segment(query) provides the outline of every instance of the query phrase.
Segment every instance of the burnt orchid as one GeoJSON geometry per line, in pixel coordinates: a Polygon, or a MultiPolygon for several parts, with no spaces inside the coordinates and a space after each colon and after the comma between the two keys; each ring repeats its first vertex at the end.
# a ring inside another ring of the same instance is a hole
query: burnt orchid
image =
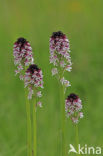
{"type": "MultiPolygon", "coordinates": [[[[73,93],[72,93],[66,98],[65,103],[65,109],[67,118],[70,118],[71,119],[73,124],[75,128],[75,132],[76,146],[76,150],[78,151],[79,138],[78,127],[78,123],[81,118],[83,118],[83,115],[84,117],[82,110],[81,112],[82,108],[82,104],[81,100],[78,95],[77,95],[73,93]]],[[[78,156],[78,154],[76,155],[78,156]]]]}
{"type": "MultiPolygon", "coordinates": [[[[24,80],[24,86],[26,101],[27,121],[27,156],[37,156],[37,126],[37,106],[42,107],[42,103],[40,99],[42,96],[42,91],[44,82],[43,81],[43,75],[42,71],[34,62],[32,49],[30,43],[24,38],[19,38],[14,44],[13,49],[14,63],[16,67],[15,74],[17,75],[18,73],[20,80],[24,80]]],[[[72,66],[72,64],[70,54],[70,45],[69,41],[67,37],[63,32],[59,31],[57,32],[53,32],[53,33],[50,38],[50,62],[53,66],[52,71],[51,69],[52,76],[56,77],[59,83],[60,97],[60,108],[61,126],[60,124],[61,129],[58,130],[60,143],[62,155],[60,154],[58,155],[65,156],[66,156],[66,143],[65,124],[66,116],[71,119],[76,128],[76,143],[78,146],[78,123],[80,118],[83,118],[82,105],[81,98],[80,100],[79,96],[73,93],[68,96],[65,101],[65,95],[66,89],[70,86],[71,86],[70,82],[64,77],[66,71],[67,72],[71,72],[72,66]]]]}
{"type": "Polygon", "coordinates": [[[66,36],[65,34],[64,34],[60,31],[56,32],[54,32],[50,38],[50,64],[51,62],[54,66],[54,68],[52,68],[52,76],[56,75],[62,84],[63,85],[66,87],[69,87],[70,86],[70,82],[64,78],[64,72],[66,71],[70,72],[72,68],[71,65],[72,65],[71,61],[70,52],[70,46],[69,41],[66,36]]]}
{"type": "Polygon", "coordinates": [[[24,77],[24,73],[25,67],[27,67],[31,64],[32,64],[34,59],[33,58],[32,49],[30,44],[26,39],[22,38],[18,38],[16,42],[14,43],[13,50],[14,59],[14,63],[17,68],[15,71],[16,75],[19,74],[20,74],[20,78],[22,81],[24,77]]]}
{"type": "Polygon", "coordinates": [[[72,121],[73,123],[77,124],[78,123],[80,118],[83,118],[83,112],[81,112],[82,108],[82,104],[81,99],[75,94],[73,93],[71,94],[66,98],[65,103],[65,108],[67,117],[69,117],[72,121]]]}
{"type": "Polygon", "coordinates": [[[32,50],[30,43],[25,39],[23,38],[19,38],[14,44],[13,49],[14,63],[17,68],[15,71],[16,75],[19,74],[19,78],[22,80],[24,80],[25,92],[26,102],[27,120],[27,156],[36,156],[37,154],[37,142],[36,135],[37,137],[36,126],[37,128],[36,122],[37,124],[36,118],[37,106],[42,107],[42,102],[40,101],[39,100],[40,97],[42,97],[41,88],[43,88],[43,76],[42,71],[37,65],[33,64],[34,62],[32,50]],[[33,122],[31,122],[31,117],[33,117],[33,122]],[[31,110],[33,110],[33,113],[31,113],[31,110]],[[31,105],[32,101],[34,103],[31,105]]]}
{"type": "MultiPolygon", "coordinates": [[[[31,64],[27,70],[26,70],[24,78],[25,87],[27,87],[29,91],[28,98],[28,99],[32,99],[33,94],[35,97],[36,99],[36,97],[40,98],[42,95],[41,90],[40,92],[40,88],[43,88],[43,77],[42,70],[40,68],[39,69],[37,65],[33,64],[31,64]]],[[[41,102],[39,102],[41,101],[37,102],[37,103],[41,108],[41,102]]]]}
{"type": "Polygon", "coordinates": [[[71,64],[70,50],[70,46],[69,41],[65,34],[60,31],[57,32],[53,32],[52,36],[50,38],[50,63],[54,66],[51,71],[52,72],[52,76],[57,76],[55,77],[59,80],[60,90],[60,95],[61,111],[62,116],[61,121],[61,138],[62,142],[61,143],[62,147],[61,151],[62,149],[62,156],[66,156],[66,152],[65,137],[65,96],[66,88],[72,85],[70,83],[69,81],[65,79],[64,74],[66,71],[69,72],[71,71],[72,67],[71,68],[72,62],[71,64]]]}

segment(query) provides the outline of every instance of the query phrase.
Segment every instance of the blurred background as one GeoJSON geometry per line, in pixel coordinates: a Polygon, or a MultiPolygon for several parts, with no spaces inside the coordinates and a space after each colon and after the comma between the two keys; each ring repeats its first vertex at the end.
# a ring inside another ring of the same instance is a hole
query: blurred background
{"type": "MultiPolygon", "coordinates": [[[[51,76],[51,71],[52,65],[49,64],[49,39],[52,33],[52,32],[60,30],[64,32],[70,40],[71,52],[71,56],[73,64],[72,72],[66,75],[67,79],[71,82],[71,86],[67,91],[66,96],[72,92],[74,92],[78,94],[82,100],[83,105],[84,117],[79,124],[79,139],[82,146],[86,144],[89,146],[99,146],[103,147],[103,72],[103,0],[89,0],[44,0],[14,0],[4,1],[0,1],[0,72],[0,156],[26,156],[26,114],[23,82],[19,80],[18,76],[15,77],[14,71],[15,69],[13,59],[13,44],[17,39],[19,37],[25,37],[31,44],[35,58],[35,62],[43,69],[45,86],[43,96],[43,108],[38,110],[37,114],[38,136],[38,156],[42,155],[43,156],[47,155],[52,156],[59,156],[57,139],[60,120],[60,111],[59,90],[57,80],[51,76]]],[[[66,120],[66,136],[67,150],[69,150],[69,144],[75,144],[75,133],[74,128],[70,120],[66,120]]]]}

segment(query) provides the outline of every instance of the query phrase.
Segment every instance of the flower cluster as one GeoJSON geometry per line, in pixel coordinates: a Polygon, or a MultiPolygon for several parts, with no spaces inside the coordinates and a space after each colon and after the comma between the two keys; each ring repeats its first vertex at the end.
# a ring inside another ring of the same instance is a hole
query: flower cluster
{"type": "MultiPolygon", "coordinates": [[[[61,76],[59,77],[61,82],[63,82],[62,80],[64,79],[63,75],[65,71],[66,71],[70,72],[72,68],[71,69],[72,62],[71,64],[70,49],[69,40],[67,38],[65,34],[64,34],[60,31],[56,32],[54,32],[50,38],[50,63],[51,63],[56,67],[52,69],[52,75],[57,75],[61,76]]],[[[67,88],[70,85],[66,85],[67,88]]],[[[69,80],[68,82],[65,82],[69,84],[69,80]]]]}
{"type": "Polygon", "coordinates": [[[25,39],[24,38],[20,38],[14,43],[13,50],[14,59],[14,63],[17,67],[17,68],[16,72],[15,70],[16,74],[20,73],[20,79],[23,79],[23,73],[22,73],[26,65],[27,66],[28,66],[33,63],[32,50],[32,49],[29,42],[25,39]]]}
{"type": "Polygon", "coordinates": [[[83,118],[83,112],[81,112],[82,106],[81,100],[80,99],[76,94],[72,93],[73,94],[70,94],[67,98],[65,102],[65,108],[67,116],[68,117],[70,117],[73,122],[74,123],[78,123],[79,119],[79,118],[83,118]]]}
{"type": "MultiPolygon", "coordinates": [[[[43,77],[42,70],[37,67],[37,65],[33,64],[34,62],[32,51],[32,49],[29,42],[25,39],[23,38],[19,38],[14,44],[13,51],[14,59],[14,63],[17,67],[16,74],[20,73],[20,79],[23,80],[24,80],[25,87],[29,88],[28,89],[28,99],[32,99],[33,96],[40,98],[42,95],[40,90],[39,89],[39,88],[43,88],[43,77]]],[[[41,107],[42,105],[40,101],[37,104],[41,107]]]]}
{"type": "MultiPolygon", "coordinates": [[[[41,97],[42,95],[40,90],[38,89],[43,88],[43,77],[42,70],[38,68],[38,66],[34,64],[31,64],[27,70],[26,70],[24,79],[25,87],[28,87],[29,92],[28,99],[32,99],[33,94],[35,95],[33,96],[41,97]]],[[[41,102],[40,101],[37,103],[40,107],[41,106],[41,102]]]]}

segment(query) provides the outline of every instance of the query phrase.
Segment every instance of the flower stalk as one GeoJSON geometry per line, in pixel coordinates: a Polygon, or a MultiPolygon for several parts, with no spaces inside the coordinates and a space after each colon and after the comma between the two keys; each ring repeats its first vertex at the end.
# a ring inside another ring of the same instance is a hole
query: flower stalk
{"type": "MultiPolygon", "coordinates": [[[[31,111],[30,111],[30,103],[29,100],[27,99],[27,95],[25,90],[25,97],[26,97],[26,112],[27,112],[27,154],[28,156],[32,156],[32,135],[31,134],[32,134],[32,131],[31,131],[31,111]]],[[[26,89],[25,89],[26,90],[26,89]]]]}
{"type": "Polygon", "coordinates": [[[64,91],[64,85],[63,87],[60,83],[60,90],[61,104],[61,132],[62,136],[61,134],[62,140],[62,156],[65,156],[66,155],[66,151],[65,140],[65,104],[64,100],[65,102],[64,91]]]}
{"type": "Polygon", "coordinates": [[[64,34],[60,31],[56,32],[54,32],[50,38],[50,64],[51,62],[54,66],[54,68],[52,68],[52,76],[57,76],[55,77],[59,80],[60,88],[60,95],[61,111],[61,135],[62,141],[62,143],[60,139],[60,141],[62,146],[62,156],[65,156],[66,154],[65,136],[65,96],[66,88],[70,86],[70,82],[64,78],[64,74],[66,71],[69,72],[71,71],[71,67],[72,63],[71,64],[70,49],[69,40],[67,38],[65,34],[64,34]]]}
{"type": "Polygon", "coordinates": [[[36,97],[34,97],[33,111],[33,156],[36,156],[37,154],[37,124],[36,111],[36,97]]]}
{"type": "MultiPolygon", "coordinates": [[[[78,125],[76,123],[75,128],[75,132],[76,144],[76,151],[78,152],[78,148],[79,140],[78,129],[78,125]]],[[[78,156],[78,154],[77,152],[77,156],[78,156]]]]}
{"type": "Polygon", "coordinates": [[[42,105],[40,101],[37,101],[37,96],[39,99],[42,95],[40,90],[38,89],[43,88],[43,79],[42,70],[40,68],[39,69],[37,65],[33,64],[32,65],[31,64],[27,70],[26,70],[24,82],[25,82],[25,87],[27,87],[29,92],[28,97],[29,100],[33,98],[34,101],[33,106],[33,156],[37,156],[37,117],[36,119],[37,111],[37,106],[42,107],[42,105]]]}
{"type": "Polygon", "coordinates": [[[37,101],[37,98],[40,98],[42,95],[41,90],[39,89],[43,88],[43,77],[42,70],[35,64],[34,63],[33,55],[32,53],[32,49],[29,42],[25,39],[23,38],[19,38],[14,44],[13,49],[14,61],[15,67],[16,65],[16,69],[15,71],[16,75],[19,74],[19,76],[20,80],[24,80],[25,91],[26,103],[27,121],[27,156],[36,156],[37,154],[37,125],[36,112],[37,106],[42,107],[42,105],[41,101],[37,101]],[[33,108],[33,125],[32,127],[31,118],[31,105],[30,100],[33,99],[34,99],[33,108]],[[32,139],[33,137],[33,141],[32,139]]]}

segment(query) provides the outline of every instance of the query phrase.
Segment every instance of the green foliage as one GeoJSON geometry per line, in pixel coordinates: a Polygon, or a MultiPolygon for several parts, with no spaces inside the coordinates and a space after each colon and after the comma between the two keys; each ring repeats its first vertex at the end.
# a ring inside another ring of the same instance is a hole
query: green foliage
{"type": "MultiPolygon", "coordinates": [[[[103,126],[102,122],[103,114],[102,115],[103,107],[103,70],[103,42],[102,44],[103,36],[103,7],[103,1],[90,0],[71,0],[73,1],[65,0],[44,0],[46,1],[38,0],[34,1],[30,0],[11,0],[7,1],[1,1],[0,8],[0,22],[1,20],[0,28],[0,156],[26,156],[26,113],[24,92],[23,83],[18,78],[14,76],[14,71],[15,69],[13,61],[13,44],[18,37],[25,37],[30,42],[34,52],[35,59],[35,63],[39,64],[43,71],[45,84],[43,100],[43,108],[38,110],[37,114],[38,128],[38,136],[37,145],[38,155],[45,156],[45,155],[54,156],[59,156],[57,149],[58,149],[57,142],[58,130],[60,126],[60,112],[59,89],[58,84],[55,78],[51,76],[51,65],[49,65],[49,38],[52,32],[60,30],[66,34],[70,40],[71,48],[71,55],[73,64],[73,68],[72,72],[66,75],[72,86],[68,89],[67,94],[74,92],[79,95],[83,102],[84,112],[84,117],[79,124],[79,140],[82,145],[87,144],[90,146],[102,146],[103,140],[103,126]]],[[[75,144],[74,140],[75,132],[71,122],[72,121],[66,120],[66,133],[67,151],[69,148],[69,143],[75,144]]]]}

